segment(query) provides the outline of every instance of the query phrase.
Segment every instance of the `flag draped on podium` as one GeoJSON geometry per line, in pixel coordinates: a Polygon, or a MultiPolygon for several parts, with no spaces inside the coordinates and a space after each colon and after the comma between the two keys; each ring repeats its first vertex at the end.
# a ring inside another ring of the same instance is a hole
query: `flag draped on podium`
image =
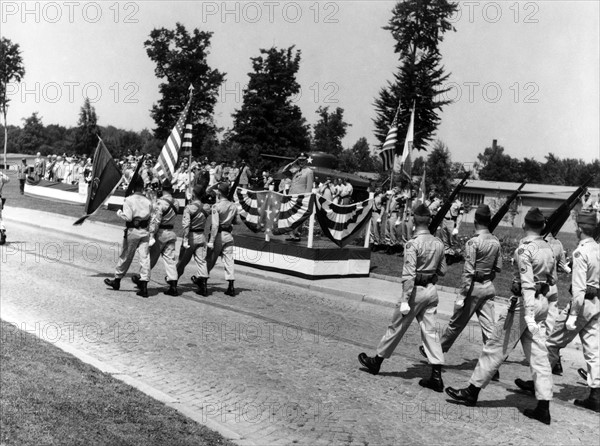
{"type": "Polygon", "coordinates": [[[115,161],[101,139],[100,138],[93,158],[92,179],[88,188],[88,194],[85,207],[85,215],[73,223],[75,225],[80,225],[89,217],[94,214],[109,197],[120,182],[122,175],[115,161]]]}
{"type": "Polygon", "coordinates": [[[398,140],[398,118],[400,107],[398,107],[394,118],[383,145],[379,154],[382,160],[384,172],[385,171],[391,170],[394,165],[396,144],[398,140]]]}
{"type": "Polygon", "coordinates": [[[192,100],[192,96],[190,93],[190,97],[176,124],[161,151],[155,168],[161,182],[166,179],[172,180],[178,159],[179,151],[182,146],[191,148],[192,127],[191,123],[187,123],[192,100]]]}
{"type": "Polygon", "coordinates": [[[312,194],[303,194],[285,195],[270,191],[252,191],[247,189],[237,188],[237,194],[241,208],[240,217],[247,227],[254,232],[264,232],[275,235],[285,234],[297,228],[311,215],[313,203],[312,194]]]}
{"type": "Polygon", "coordinates": [[[371,199],[349,205],[337,205],[323,197],[319,195],[315,201],[316,211],[314,212],[324,234],[338,246],[343,247],[352,241],[360,232],[370,220],[373,207],[373,200],[371,199]]]}

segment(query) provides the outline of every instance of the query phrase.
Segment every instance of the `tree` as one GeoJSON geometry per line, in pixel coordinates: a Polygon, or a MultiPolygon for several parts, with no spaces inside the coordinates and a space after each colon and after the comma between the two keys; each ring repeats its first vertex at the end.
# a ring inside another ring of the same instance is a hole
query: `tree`
{"type": "Polygon", "coordinates": [[[25,74],[25,70],[22,59],[19,44],[14,44],[8,39],[3,36],[0,40],[0,111],[3,115],[4,129],[4,167],[6,168],[7,164],[6,157],[7,152],[8,136],[7,112],[8,104],[11,100],[7,98],[7,87],[10,82],[20,82],[25,74]]]}
{"type": "Polygon", "coordinates": [[[98,138],[100,135],[100,130],[97,124],[97,116],[94,108],[87,97],[86,97],[83,105],[80,110],[77,129],[75,133],[75,139],[73,149],[78,154],[88,155],[94,152],[94,150],[98,143],[98,138]]]}
{"type": "Polygon", "coordinates": [[[338,155],[343,151],[342,140],[346,133],[346,128],[352,125],[345,122],[343,118],[344,109],[337,107],[334,112],[329,113],[328,107],[319,107],[316,112],[321,117],[315,125],[313,130],[314,134],[313,150],[320,151],[338,155]]]}
{"type": "Polygon", "coordinates": [[[427,158],[426,165],[426,190],[431,190],[435,188],[438,194],[442,197],[448,197],[452,191],[452,169],[453,167],[449,150],[447,146],[441,141],[437,140],[427,158]]]}
{"type": "Polygon", "coordinates": [[[46,142],[44,134],[45,132],[41,117],[38,117],[38,112],[34,112],[30,117],[23,119],[24,124],[17,141],[18,151],[22,153],[32,154],[37,152],[46,142]]]}
{"type": "MultiPolygon", "coordinates": [[[[240,144],[240,156],[244,159],[257,160],[260,153],[295,157],[301,152],[310,150],[309,129],[299,107],[292,103],[293,96],[299,93],[300,87],[295,78],[300,66],[301,52],[292,46],[286,49],[260,49],[260,56],[251,58],[253,71],[249,75],[248,87],[244,90],[242,107],[233,113],[234,123],[232,131],[232,141],[240,144]]],[[[259,162],[266,167],[276,163],[270,162],[259,162]]]]}
{"type": "Polygon", "coordinates": [[[194,89],[190,113],[193,124],[193,149],[195,154],[206,138],[215,135],[217,130],[213,118],[214,109],[218,96],[218,90],[225,78],[225,74],[210,67],[207,61],[212,33],[194,29],[191,35],[181,23],[177,23],[175,31],[163,28],[151,30],[150,39],[144,42],[147,53],[151,60],[156,63],[155,74],[160,79],[165,79],[167,83],[161,83],[159,87],[161,98],[152,108],[151,114],[156,124],[154,131],[155,137],[164,142],[168,137],[188,99],[190,84],[194,89]]]}
{"type": "Polygon", "coordinates": [[[437,112],[452,101],[445,100],[443,96],[449,89],[442,86],[449,76],[445,74],[438,45],[443,41],[443,33],[454,29],[449,20],[456,9],[457,5],[444,0],[406,0],[397,3],[393,10],[393,15],[385,29],[391,31],[396,42],[395,51],[399,58],[398,72],[394,74],[394,80],[380,90],[379,97],[375,100],[376,116],[374,123],[376,128],[375,133],[380,143],[384,142],[396,112],[399,107],[398,133],[399,137],[395,153],[400,154],[403,147],[413,105],[415,103],[415,120],[414,147],[419,150],[424,150],[426,145],[432,139],[440,120],[437,112]]]}
{"type": "Polygon", "coordinates": [[[520,164],[519,171],[521,175],[520,181],[525,181],[529,183],[543,183],[543,175],[541,163],[532,158],[525,158],[520,164]]]}
{"type": "Polygon", "coordinates": [[[487,147],[482,154],[478,154],[477,168],[479,173],[480,180],[497,181],[508,181],[519,182],[521,177],[519,172],[520,166],[519,160],[504,153],[504,147],[495,144],[491,147],[487,147]]]}

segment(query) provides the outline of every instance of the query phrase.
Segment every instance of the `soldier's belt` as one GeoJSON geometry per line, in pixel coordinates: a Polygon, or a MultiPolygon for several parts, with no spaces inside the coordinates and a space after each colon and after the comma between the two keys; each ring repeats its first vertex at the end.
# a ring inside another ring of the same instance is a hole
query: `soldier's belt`
{"type": "Polygon", "coordinates": [[[429,284],[436,284],[438,279],[437,275],[435,274],[431,274],[417,273],[415,279],[415,285],[418,286],[426,286],[429,284]]]}
{"type": "Polygon", "coordinates": [[[200,229],[190,229],[189,232],[194,233],[203,233],[204,231],[204,229],[202,228],[200,229]]]}
{"type": "Polygon", "coordinates": [[[175,227],[172,225],[159,225],[159,229],[171,230],[175,227]]]}
{"type": "Polygon", "coordinates": [[[584,297],[584,299],[588,300],[592,300],[596,297],[600,297],[600,288],[597,288],[592,286],[588,286],[586,289],[586,293],[584,297]]]}
{"type": "Polygon", "coordinates": [[[492,272],[488,274],[484,274],[480,272],[475,272],[474,278],[473,279],[475,282],[482,283],[489,280],[489,281],[493,281],[495,278],[495,272],[492,272]]]}
{"type": "MultiPolygon", "coordinates": [[[[548,293],[550,288],[550,284],[546,282],[535,282],[535,292],[536,298],[540,294],[546,296],[548,293]]],[[[511,292],[516,296],[522,296],[522,288],[520,282],[513,282],[511,286],[511,292]]]]}
{"type": "Polygon", "coordinates": [[[232,232],[233,228],[233,226],[231,225],[220,225],[218,229],[218,232],[232,232]]]}
{"type": "Polygon", "coordinates": [[[126,228],[129,229],[144,229],[148,228],[149,224],[149,220],[134,220],[130,222],[126,222],[126,228]]]}

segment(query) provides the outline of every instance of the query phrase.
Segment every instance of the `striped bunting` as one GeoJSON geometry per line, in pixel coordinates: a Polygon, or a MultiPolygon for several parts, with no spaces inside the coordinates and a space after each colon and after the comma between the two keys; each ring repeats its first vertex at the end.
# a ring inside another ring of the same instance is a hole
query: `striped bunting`
{"type": "Polygon", "coordinates": [[[255,232],[264,232],[275,235],[280,235],[292,231],[302,224],[312,214],[312,194],[303,194],[285,195],[270,191],[252,191],[247,189],[237,188],[237,194],[241,208],[240,216],[248,228],[255,232]]]}
{"type": "Polygon", "coordinates": [[[373,207],[373,200],[367,200],[347,206],[337,205],[318,194],[315,201],[316,209],[316,217],[325,235],[337,245],[342,248],[352,241],[360,232],[370,220],[373,207]]]}
{"type": "Polygon", "coordinates": [[[379,154],[382,160],[383,164],[384,172],[392,169],[394,165],[394,161],[396,146],[398,139],[398,118],[400,107],[398,107],[394,118],[383,145],[379,154]]]}
{"type": "Polygon", "coordinates": [[[161,182],[166,179],[172,180],[178,159],[178,155],[179,151],[182,146],[182,136],[185,124],[185,132],[183,143],[184,147],[191,147],[191,124],[186,124],[187,119],[192,100],[191,94],[189,99],[175,126],[162,149],[155,167],[161,182]],[[189,146],[185,144],[189,142],[189,146]]]}

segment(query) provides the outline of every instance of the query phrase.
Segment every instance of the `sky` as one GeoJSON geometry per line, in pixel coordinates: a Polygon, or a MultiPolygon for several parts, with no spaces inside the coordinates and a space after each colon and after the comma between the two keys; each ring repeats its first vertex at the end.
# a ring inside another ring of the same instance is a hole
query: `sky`
{"type": "MultiPolygon", "coordinates": [[[[260,48],[296,46],[303,53],[297,80],[303,89],[295,100],[310,125],[317,121],[317,107],[343,108],[345,120],[352,125],[342,143],[349,148],[361,137],[366,137],[373,149],[380,147],[373,133],[374,100],[396,71],[398,61],[391,32],[382,29],[391,17],[394,1],[261,1],[251,2],[193,1],[115,2],[37,2],[5,1],[1,3],[0,35],[20,45],[26,71],[22,84],[9,85],[8,124],[22,125],[22,119],[38,111],[44,123],[75,127],[85,95],[92,101],[102,126],[112,125],[137,131],[155,126],[148,110],[159,98],[159,80],[143,45],[153,28],[174,28],[176,23],[213,32],[208,63],[226,74],[214,115],[218,127],[232,127],[231,114],[242,106],[242,92],[251,70],[250,58],[258,56],[260,48]]],[[[457,31],[445,34],[441,47],[443,63],[449,75],[447,98],[455,101],[440,112],[441,122],[435,137],[449,146],[453,161],[471,163],[496,139],[509,155],[521,159],[528,156],[542,162],[549,151],[562,158],[579,158],[589,161],[600,158],[600,1],[553,1],[475,1],[459,2],[459,12],[451,19],[457,31]]]]}

